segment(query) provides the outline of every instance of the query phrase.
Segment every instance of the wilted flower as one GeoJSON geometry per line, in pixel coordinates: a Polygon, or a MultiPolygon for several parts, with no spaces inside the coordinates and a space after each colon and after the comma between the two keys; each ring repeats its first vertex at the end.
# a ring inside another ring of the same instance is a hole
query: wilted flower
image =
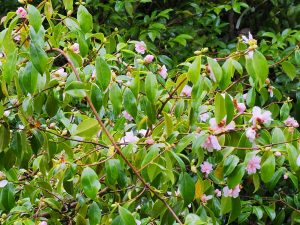
{"type": "Polygon", "coordinates": [[[138,42],[136,42],[135,47],[136,52],[142,54],[144,54],[146,49],[146,44],[142,41],[138,42]]]}
{"type": "Polygon", "coordinates": [[[216,136],[212,135],[210,135],[202,145],[202,147],[210,152],[211,152],[215,149],[217,150],[221,150],[221,147],[216,136]]]}
{"type": "Polygon", "coordinates": [[[182,90],[181,95],[189,97],[191,96],[192,89],[193,88],[187,85],[186,84],[182,90]]]}
{"type": "Polygon", "coordinates": [[[152,62],[154,58],[154,56],[149,54],[145,56],[144,59],[144,63],[148,64],[152,62]]]}
{"type": "Polygon", "coordinates": [[[252,127],[250,127],[246,129],[246,136],[249,140],[250,142],[254,142],[254,141],[256,137],[256,130],[252,127]]]}
{"type": "Polygon", "coordinates": [[[256,173],[257,170],[261,168],[260,167],[261,158],[257,156],[255,156],[249,160],[247,166],[247,168],[246,169],[249,175],[252,174],[256,173]]]}
{"type": "Polygon", "coordinates": [[[259,123],[267,123],[271,121],[272,121],[271,115],[272,115],[270,111],[266,111],[262,112],[261,108],[260,108],[256,106],[254,107],[253,108],[252,113],[252,117],[249,122],[253,122],[253,125],[256,125],[257,121],[259,123]]]}
{"type": "Polygon", "coordinates": [[[219,134],[230,130],[234,130],[235,128],[235,123],[236,122],[232,121],[227,125],[226,126],[226,121],[224,118],[218,125],[215,118],[211,118],[209,122],[210,126],[210,128],[215,134],[219,134]]]}
{"type": "Polygon", "coordinates": [[[228,189],[230,188],[227,186],[223,188],[224,197],[230,197],[237,198],[239,196],[240,188],[238,184],[237,186],[232,189],[228,189]]]}
{"type": "Polygon", "coordinates": [[[285,125],[287,126],[296,128],[300,126],[299,125],[297,121],[292,117],[288,117],[284,122],[285,125]]]}
{"type": "Polygon", "coordinates": [[[222,194],[220,190],[219,189],[215,189],[215,191],[214,191],[217,197],[221,197],[222,194]]]}
{"type": "Polygon", "coordinates": [[[79,43],[78,45],[78,43],[74,43],[70,48],[74,53],[80,53],[79,43]]]}
{"type": "Polygon", "coordinates": [[[212,199],[212,195],[209,195],[203,194],[201,198],[201,200],[203,203],[207,203],[208,200],[212,199]]]}
{"type": "Polygon", "coordinates": [[[123,111],[122,113],[125,118],[130,121],[132,121],[134,119],[127,111],[123,111]]]}
{"type": "Polygon", "coordinates": [[[16,9],[16,14],[21,18],[26,18],[27,14],[27,11],[22,7],[18,7],[17,11],[16,9]]]}
{"type": "Polygon", "coordinates": [[[125,143],[131,143],[136,142],[140,139],[138,137],[134,135],[132,131],[128,132],[126,132],[125,136],[122,138],[121,138],[120,142],[125,143]]]}
{"type": "Polygon", "coordinates": [[[208,174],[212,172],[213,168],[213,165],[210,163],[206,161],[202,163],[201,166],[201,171],[203,174],[204,172],[207,177],[208,175],[208,174]]]}
{"type": "Polygon", "coordinates": [[[167,76],[167,69],[165,65],[161,66],[159,66],[158,71],[159,75],[160,74],[165,80],[167,76]]]}

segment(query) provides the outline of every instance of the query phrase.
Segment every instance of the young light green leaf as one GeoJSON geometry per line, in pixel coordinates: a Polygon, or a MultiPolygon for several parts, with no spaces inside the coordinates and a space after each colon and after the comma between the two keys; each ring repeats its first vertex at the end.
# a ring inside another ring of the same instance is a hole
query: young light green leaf
{"type": "Polygon", "coordinates": [[[223,120],[226,115],[226,110],[225,101],[223,97],[220,93],[217,93],[215,96],[215,114],[216,122],[219,123],[223,120]]]}
{"type": "Polygon", "coordinates": [[[34,29],[36,32],[37,34],[42,24],[42,18],[40,13],[38,9],[35,7],[31,5],[28,5],[27,7],[28,11],[28,15],[29,23],[34,29]]]}
{"type": "Polygon", "coordinates": [[[218,62],[213,59],[209,57],[207,57],[208,65],[209,63],[210,70],[212,70],[212,71],[217,83],[219,83],[222,79],[222,69],[218,63],[218,62]]]}
{"type": "Polygon", "coordinates": [[[188,72],[188,76],[190,81],[194,84],[196,84],[199,79],[200,75],[201,67],[201,56],[196,56],[193,62],[190,66],[188,72]]]}
{"type": "Polygon", "coordinates": [[[129,211],[121,206],[119,206],[118,211],[122,221],[124,225],[134,225],[136,224],[135,220],[130,211],[129,211]]]}
{"type": "Polygon", "coordinates": [[[100,127],[97,120],[92,118],[88,118],[88,119],[82,121],[78,126],[76,130],[73,135],[78,136],[89,138],[91,138],[96,135],[100,128],[100,127]]]}
{"type": "Polygon", "coordinates": [[[256,78],[258,80],[260,88],[263,87],[268,76],[269,70],[268,62],[267,61],[263,54],[256,50],[254,53],[253,58],[253,68],[255,72],[256,78]]]}
{"type": "Polygon", "coordinates": [[[91,32],[93,28],[93,20],[92,16],[88,11],[83,5],[80,5],[78,8],[77,15],[77,19],[83,32],[86,33],[91,32]]]}
{"type": "Polygon", "coordinates": [[[296,74],[296,70],[295,66],[291,63],[287,61],[285,61],[281,63],[282,68],[284,72],[288,75],[288,76],[292,81],[295,78],[296,74]]]}

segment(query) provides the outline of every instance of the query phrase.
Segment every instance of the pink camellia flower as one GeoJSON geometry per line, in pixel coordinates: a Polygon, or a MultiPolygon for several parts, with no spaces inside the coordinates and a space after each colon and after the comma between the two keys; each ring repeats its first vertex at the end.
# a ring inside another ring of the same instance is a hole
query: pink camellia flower
{"type": "Polygon", "coordinates": [[[55,77],[66,78],[68,74],[64,71],[64,68],[59,68],[59,69],[52,72],[52,75],[55,77]]]}
{"type": "Polygon", "coordinates": [[[206,122],[210,117],[211,116],[207,113],[201,113],[199,116],[200,123],[201,122],[206,122]]]}
{"type": "Polygon", "coordinates": [[[125,143],[133,143],[138,141],[140,139],[134,135],[132,131],[129,132],[126,132],[125,136],[122,138],[121,138],[120,142],[125,143]]]}
{"type": "Polygon", "coordinates": [[[251,158],[248,162],[247,167],[246,169],[249,175],[251,174],[255,174],[258,169],[260,169],[260,166],[261,158],[257,156],[255,156],[251,158]]]}
{"type": "Polygon", "coordinates": [[[138,131],[138,133],[144,136],[146,136],[147,130],[143,129],[142,129],[138,131]]]}
{"type": "Polygon", "coordinates": [[[123,111],[122,113],[125,118],[129,121],[132,121],[134,119],[127,111],[123,111]]]}
{"type": "Polygon", "coordinates": [[[212,195],[209,195],[203,194],[201,198],[201,200],[204,204],[208,202],[206,201],[210,201],[208,200],[212,199],[212,195]]]}
{"type": "Polygon", "coordinates": [[[249,44],[249,41],[253,40],[253,37],[251,33],[249,31],[248,37],[247,37],[244,35],[242,35],[242,38],[244,43],[249,44]]]}
{"type": "Polygon", "coordinates": [[[146,44],[142,41],[138,42],[136,42],[135,46],[135,50],[137,53],[144,54],[146,50],[146,44]]]}
{"type": "Polygon", "coordinates": [[[221,147],[216,136],[212,135],[210,135],[202,145],[202,147],[210,152],[211,152],[215,149],[217,150],[221,150],[221,147]]]}
{"type": "Polygon", "coordinates": [[[266,111],[262,112],[261,108],[260,108],[256,106],[254,107],[253,108],[252,113],[252,117],[249,122],[253,122],[253,125],[256,125],[256,123],[267,123],[271,121],[272,121],[272,119],[271,115],[272,115],[270,111],[266,111]]]}
{"type": "Polygon", "coordinates": [[[159,75],[160,74],[165,80],[167,76],[167,69],[165,65],[161,66],[159,66],[158,71],[159,75]]]}
{"type": "Polygon", "coordinates": [[[205,175],[207,178],[208,174],[209,174],[211,173],[213,169],[213,165],[210,163],[206,161],[202,163],[201,166],[201,172],[206,174],[205,175]]]}
{"type": "Polygon", "coordinates": [[[78,43],[74,43],[70,48],[74,53],[80,53],[79,43],[78,45],[78,43]]]}
{"type": "Polygon", "coordinates": [[[256,137],[256,130],[252,127],[250,127],[246,129],[246,136],[249,140],[250,142],[254,142],[254,141],[256,137]]]}
{"type": "Polygon", "coordinates": [[[297,121],[292,117],[288,117],[284,122],[285,125],[287,126],[296,128],[300,126],[299,125],[297,121]]]}
{"type": "Polygon", "coordinates": [[[17,11],[16,9],[16,14],[21,18],[26,18],[27,14],[27,11],[22,7],[18,7],[17,11]]]}
{"type": "Polygon", "coordinates": [[[47,225],[47,222],[45,221],[43,221],[38,224],[40,225],[47,225]]]}
{"type": "Polygon", "coordinates": [[[181,95],[189,97],[191,96],[192,89],[193,88],[187,85],[186,84],[182,90],[181,95]]]}
{"type": "Polygon", "coordinates": [[[215,189],[215,191],[214,191],[217,197],[221,197],[222,194],[220,190],[219,189],[215,189]]]}
{"type": "Polygon", "coordinates": [[[285,181],[286,180],[288,179],[288,174],[286,172],[283,177],[285,181]]]}
{"type": "Polygon", "coordinates": [[[0,188],[1,188],[5,187],[8,183],[8,181],[6,180],[1,180],[0,183],[0,188]]]}
{"type": "Polygon", "coordinates": [[[244,103],[237,103],[236,107],[239,112],[239,113],[243,113],[246,109],[246,107],[244,103]]]}
{"type": "Polygon", "coordinates": [[[148,64],[152,62],[154,58],[154,56],[149,54],[145,56],[144,59],[144,63],[148,64]]]}
{"type": "Polygon", "coordinates": [[[275,156],[280,157],[282,155],[281,152],[277,151],[274,153],[275,156]]]}
{"type": "Polygon", "coordinates": [[[226,126],[226,121],[224,118],[218,125],[215,118],[212,118],[209,120],[210,128],[214,133],[215,134],[219,134],[230,130],[234,130],[235,128],[235,123],[236,122],[232,121],[227,125],[226,126]]]}
{"type": "Polygon", "coordinates": [[[237,198],[239,196],[240,188],[238,184],[237,186],[232,189],[229,189],[228,186],[224,187],[223,189],[224,197],[230,197],[237,198]]]}

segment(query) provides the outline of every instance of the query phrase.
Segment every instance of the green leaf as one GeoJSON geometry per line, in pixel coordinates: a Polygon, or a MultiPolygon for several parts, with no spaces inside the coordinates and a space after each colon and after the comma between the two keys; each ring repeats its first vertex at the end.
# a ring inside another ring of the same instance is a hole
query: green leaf
{"type": "Polygon", "coordinates": [[[19,79],[21,87],[28,92],[32,94],[33,93],[34,93],[37,88],[38,78],[38,72],[33,66],[31,62],[28,62],[23,71],[20,71],[19,75],[19,79]]]}
{"type": "Polygon", "coordinates": [[[77,15],[77,19],[83,32],[86,33],[91,32],[93,28],[93,20],[92,16],[88,11],[83,5],[80,5],[78,8],[77,15]]]}
{"type": "Polygon", "coordinates": [[[207,59],[209,66],[213,73],[216,79],[217,83],[219,83],[222,79],[222,69],[218,63],[218,62],[213,59],[209,57],[207,57],[207,59]]]}
{"type": "Polygon", "coordinates": [[[221,209],[220,214],[223,215],[231,211],[232,209],[232,198],[228,197],[226,197],[222,196],[221,201],[221,209]]]}
{"type": "Polygon", "coordinates": [[[255,104],[256,97],[256,93],[255,88],[251,88],[248,92],[247,94],[246,101],[246,102],[249,107],[253,107],[255,104]]]}
{"type": "Polygon", "coordinates": [[[296,148],[297,147],[293,147],[295,146],[289,143],[287,144],[286,145],[286,149],[288,154],[288,158],[289,164],[291,168],[293,171],[297,171],[299,167],[298,166],[296,162],[298,156],[298,152],[296,148]]]}
{"type": "Polygon", "coordinates": [[[9,211],[10,210],[14,207],[15,203],[14,192],[15,192],[14,185],[12,183],[8,183],[3,189],[0,189],[0,206],[3,206],[5,210],[9,211]]]}
{"type": "Polygon", "coordinates": [[[72,11],[73,9],[73,0],[63,0],[63,2],[65,9],[69,11],[69,10],[72,11]]]}
{"type": "Polygon", "coordinates": [[[229,223],[230,223],[236,220],[239,216],[241,212],[241,203],[240,198],[231,198],[232,202],[232,208],[229,219],[229,223]]]}
{"type": "Polygon", "coordinates": [[[163,112],[164,117],[166,126],[166,133],[168,138],[172,133],[173,131],[173,123],[171,115],[167,114],[168,113],[163,112]]]}
{"type": "Polygon", "coordinates": [[[31,61],[33,65],[40,74],[43,75],[44,71],[45,72],[47,64],[48,64],[48,57],[46,53],[40,46],[35,43],[31,42],[30,45],[30,53],[31,61]]]}
{"type": "Polygon", "coordinates": [[[186,205],[187,205],[193,201],[195,194],[195,185],[194,181],[190,176],[188,173],[184,172],[180,174],[179,181],[179,190],[184,200],[185,204],[186,205]]]}
{"type": "Polygon", "coordinates": [[[217,93],[215,96],[215,114],[216,122],[219,123],[223,120],[226,115],[226,110],[225,101],[223,97],[220,93],[217,93]]]}
{"type": "Polygon", "coordinates": [[[119,173],[120,161],[117,159],[111,159],[107,161],[105,165],[106,173],[106,180],[107,180],[109,184],[113,185],[117,181],[119,173]]]}
{"type": "Polygon", "coordinates": [[[275,210],[270,207],[266,206],[263,206],[264,209],[269,217],[273,222],[274,218],[275,220],[276,214],[275,210]]]}
{"type": "Polygon", "coordinates": [[[99,88],[97,84],[93,83],[92,82],[91,89],[91,99],[94,106],[97,111],[99,111],[101,108],[103,104],[103,93],[100,88],[99,88]]]}
{"type": "Polygon", "coordinates": [[[195,139],[195,135],[192,133],[190,134],[189,134],[183,137],[176,146],[175,150],[173,150],[177,153],[180,153],[181,152],[195,139]]]}
{"type": "Polygon", "coordinates": [[[258,206],[253,206],[253,209],[252,207],[253,212],[257,217],[258,220],[262,220],[260,219],[262,218],[264,213],[262,207],[258,206]]]}
{"type": "Polygon", "coordinates": [[[288,103],[285,102],[282,106],[280,110],[280,118],[283,122],[285,120],[289,117],[290,111],[290,109],[288,103]]]}
{"type": "Polygon", "coordinates": [[[6,81],[9,85],[16,73],[17,55],[17,49],[13,50],[15,51],[9,52],[7,59],[5,63],[3,63],[3,76],[5,81],[6,81]]]}
{"type": "Polygon", "coordinates": [[[269,70],[268,62],[267,61],[263,54],[256,50],[254,53],[253,58],[253,68],[255,72],[256,78],[258,81],[261,89],[262,86],[263,87],[268,76],[269,70]]]}
{"type": "Polygon", "coordinates": [[[261,178],[263,182],[267,183],[271,180],[273,175],[274,175],[275,169],[275,158],[272,152],[267,152],[265,156],[265,160],[262,164],[261,169],[261,178]]]}
{"type": "Polygon", "coordinates": [[[231,174],[236,167],[239,161],[239,158],[237,156],[233,155],[230,155],[225,159],[224,164],[224,168],[223,170],[224,176],[227,176],[231,174]]]}
{"type": "Polygon", "coordinates": [[[295,66],[291,63],[287,61],[285,61],[281,63],[282,68],[284,72],[288,75],[288,76],[292,81],[295,78],[296,74],[296,70],[295,66]]]}
{"type": "Polygon", "coordinates": [[[272,132],[272,144],[276,144],[285,142],[285,138],[284,134],[280,128],[274,128],[272,132]]]}
{"type": "Polygon", "coordinates": [[[198,81],[200,76],[201,66],[201,56],[196,56],[193,62],[190,66],[188,72],[188,76],[190,81],[194,84],[196,84],[198,81]]]}
{"type": "Polygon", "coordinates": [[[234,106],[233,101],[229,95],[227,94],[226,93],[225,100],[225,107],[227,107],[223,110],[225,111],[226,108],[226,125],[227,124],[229,124],[232,120],[234,117],[234,106]]]}
{"type": "Polygon", "coordinates": [[[241,181],[244,175],[245,171],[245,165],[243,164],[239,164],[230,175],[228,178],[228,187],[231,189],[235,187],[239,184],[240,184],[241,181]]]}
{"type": "Polygon", "coordinates": [[[126,89],[123,96],[123,103],[124,107],[129,114],[134,118],[137,116],[137,104],[136,99],[134,95],[130,89],[126,88],[126,89]]]}
{"type": "Polygon", "coordinates": [[[119,206],[118,211],[122,221],[124,225],[134,225],[136,224],[135,220],[130,211],[129,211],[121,206],[119,206]]]}
{"type": "Polygon", "coordinates": [[[96,135],[100,128],[100,127],[97,120],[92,118],[88,118],[88,119],[82,121],[78,126],[76,130],[73,135],[78,136],[89,138],[91,138],[90,139],[96,135]]]}
{"type": "Polygon", "coordinates": [[[10,132],[8,128],[2,124],[0,124],[0,153],[4,151],[8,146],[10,141],[10,132]]]}
{"type": "Polygon", "coordinates": [[[110,83],[111,79],[111,71],[108,65],[104,59],[99,56],[99,57],[96,58],[96,81],[100,88],[104,91],[106,90],[110,83]]]}
{"type": "Polygon", "coordinates": [[[42,18],[40,13],[38,9],[31,5],[27,5],[28,14],[29,24],[33,27],[36,32],[37,34],[42,24],[42,18]]]}
{"type": "Polygon", "coordinates": [[[158,90],[158,86],[156,76],[153,74],[148,74],[147,76],[146,74],[145,87],[145,92],[147,97],[151,103],[155,103],[156,99],[156,97],[158,90]]]}
{"type": "Polygon", "coordinates": [[[82,98],[86,96],[85,84],[79,81],[73,81],[67,85],[65,89],[65,92],[74,97],[77,97],[82,98]]]}
{"type": "Polygon", "coordinates": [[[119,84],[114,83],[111,88],[109,92],[109,97],[112,104],[115,115],[119,115],[121,111],[122,107],[122,94],[120,89],[118,85],[119,84]]]}
{"type": "Polygon", "coordinates": [[[98,179],[99,179],[97,175],[94,170],[89,167],[86,167],[83,171],[81,177],[81,184],[83,188],[83,190],[86,196],[94,200],[96,199],[98,191],[100,190],[101,186],[101,185],[98,179]]]}
{"type": "Polygon", "coordinates": [[[93,202],[89,207],[88,212],[88,216],[90,225],[96,225],[100,224],[101,220],[101,210],[96,202],[93,202]]]}

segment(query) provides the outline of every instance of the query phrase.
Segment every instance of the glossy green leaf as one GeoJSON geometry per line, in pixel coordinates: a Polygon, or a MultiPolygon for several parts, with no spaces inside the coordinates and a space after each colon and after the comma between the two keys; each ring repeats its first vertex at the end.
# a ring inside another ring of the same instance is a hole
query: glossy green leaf
{"type": "Polygon", "coordinates": [[[96,60],[96,79],[97,83],[102,90],[105,91],[109,85],[111,80],[111,71],[108,65],[104,59],[100,57],[97,57],[96,60]]]}
{"type": "Polygon", "coordinates": [[[130,211],[129,211],[125,208],[121,206],[119,206],[118,211],[122,221],[124,225],[134,225],[136,224],[135,220],[130,211]]]}
{"type": "Polygon", "coordinates": [[[91,138],[96,135],[100,128],[100,126],[97,120],[92,118],[88,118],[88,119],[83,120],[78,126],[76,130],[73,135],[78,136],[89,138],[91,138]]]}
{"type": "Polygon", "coordinates": [[[48,57],[46,53],[40,46],[35,43],[30,42],[30,55],[31,61],[36,70],[42,75],[46,71],[46,67],[48,63],[48,57]]]}
{"type": "Polygon", "coordinates": [[[91,32],[93,28],[93,20],[92,16],[88,11],[83,5],[81,5],[78,7],[77,14],[77,19],[83,32],[86,33],[91,32]]]}
{"type": "Polygon", "coordinates": [[[285,61],[281,63],[282,68],[284,72],[288,75],[288,76],[292,81],[295,78],[296,74],[296,67],[291,63],[287,61],[285,61]]]}
{"type": "Polygon", "coordinates": [[[201,56],[196,56],[193,62],[190,66],[188,72],[188,76],[190,81],[194,84],[196,84],[198,81],[200,76],[201,66],[201,56]]]}
{"type": "Polygon", "coordinates": [[[254,53],[253,58],[253,68],[255,72],[256,76],[257,81],[258,80],[260,88],[264,85],[267,78],[268,77],[269,69],[268,63],[266,59],[263,54],[256,50],[254,53]]]}
{"type": "Polygon", "coordinates": [[[153,74],[148,74],[147,76],[146,74],[145,85],[145,92],[147,97],[151,103],[154,103],[156,99],[158,88],[157,80],[155,75],[153,74]]]}
{"type": "Polygon", "coordinates": [[[114,83],[111,88],[109,93],[109,97],[112,104],[115,115],[116,115],[120,114],[122,107],[122,94],[120,89],[118,85],[119,84],[114,83]]]}
{"type": "Polygon", "coordinates": [[[245,173],[245,165],[243,164],[239,164],[230,175],[228,178],[228,187],[231,189],[235,187],[239,184],[240,184],[243,177],[245,173]]]}
{"type": "Polygon", "coordinates": [[[95,108],[98,112],[101,108],[103,104],[103,93],[100,88],[99,88],[97,84],[93,83],[92,82],[91,89],[91,98],[92,102],[95,107],[95,108]]]}
{"type": "Polygon", "coordinates": [[[90,225],[96,225],[100,224],[101,220],[101,210],[96,202],[93,202],[89,207],[88,212],[88,216],[90,225]]]}
{"type": "Polygon", "coordinates": [[[185,173],[181,173],[179,179],[179,190],[184,200],[186,206],[187,205],[193,201],[195,193],[195,185],[194,181],[190,176],[188,173],[184,172],[185,173]]]}
{"type": "Polygon", "coordinates": [[[135,97],[131,90],[127,88],[124,92],[123,99],[123,104],[126,111],[134,118],[137,116],[137,102],[135,97]]]}
{"type": "Polygon", "coordinates": [[[218,62],[213,59],[209,57],[207,57],[208,65],[209,63],[210,71],[211,69],[213,73],[217,82],[219,83],[222,79],[222,69],[218,63],[218,62]]]}
{"type": "Polygon", "coordinates": [[[275,171],[275,158],[271,151],[270,153],[266,153],[266,158],[264,162],[262,163],[261,168],[261,178],[263,182],[267,183],[271,180],[273,175],[274,175],[275,171]]]}
{"type": "Polygon", "coordinates": [[[83,190],[86,196],[94,200],[96,199],[98,191],[100,190],[101,186],[101,185],[98,179],[99,179],[97,175],[94,170],[89,167],[87,167],[82,171],[81,178],[81,184],[83,188],[83,190]]]}
{"type": "Polygon", "coordinates": [[[27,5],[28,14],[29,24],[33,27],[36,32],[38,32],[42,24],[42,17],[38,9],[32,5],[27,5]]]}
{"type": "Polygon", "coordinates": [[[119,173],[120,163],[121,162],[117,159],[110,159],[105,163],[106,175],[106,180],[107,180],[109,184],[113,185],[117,181],[119,173]]]}
{"type": "Polygon", "coordinates": [[[215,114],[216,122],[219,123],[223,120],[226,115],[226,110],[225,101],[223,97],[220,93],[217,93],[215,96],[215,114]]]}
{"type": "Polygon", "coordinates": [[[233,155],[230,155],[225,159],[224,164],[224,168],[223,170],[224,176],[227,176],[231,174],[236,167],[239,161],[239,158],[237,156],[233,155]]]}

